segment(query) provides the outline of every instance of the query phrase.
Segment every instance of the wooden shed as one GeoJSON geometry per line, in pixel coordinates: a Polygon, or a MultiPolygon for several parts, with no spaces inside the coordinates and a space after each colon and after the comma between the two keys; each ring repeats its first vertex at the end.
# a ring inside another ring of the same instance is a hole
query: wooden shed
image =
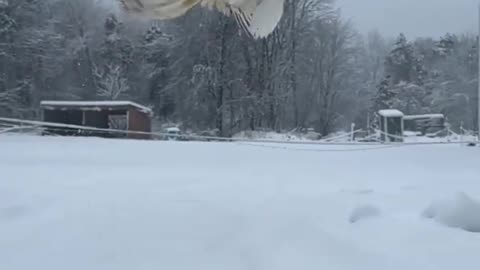
{"type": "Polygon", "coordinates": [[[386,110],[381,110],[377,112],[380,118],[380,122],[381,140],[384,142],[403,142],[403,136],[404,124],[403,119],[404,115],[401,111],[393,109],[386,110]]]}
{"type": "Polygon", "coordinates": [[[425,114],[423,115],[408,115],[404,116],[404,126],[405,130],[418,133],[424,136],[430,134],[444,135],[440,133],[445,129],[446,125],[445,116],[442,114],[425,114]]]}
{"type": "Polygon", "coordinates": [[[43,121],[47,122],[89,127],[97,128],[102,130],[88,130],[73,128],[47,127],[47,132],[59,135],[65,135],[109,137],[117,137],[141,139],[150,139],[152,135],[146,134],[142,134],[110,132],[104,130],[109,129],[144,132],[148,133],[151,132],[151,119],[153,114],[151,109],[133,102],[127,101],[42,101],[40,105],[42,112],[43,121]]]}

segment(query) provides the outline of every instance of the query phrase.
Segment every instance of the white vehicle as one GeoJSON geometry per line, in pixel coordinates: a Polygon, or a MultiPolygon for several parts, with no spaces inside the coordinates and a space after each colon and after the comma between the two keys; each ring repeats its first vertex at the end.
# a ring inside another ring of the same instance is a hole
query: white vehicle
{"type": "Polygon", "coordinates": [[[167,135],[168,133],[167,139],[170,140],[179,140],[180,136],[180,129],[177,127],[169,127],[171,128],[167,128],[167,135]]]}

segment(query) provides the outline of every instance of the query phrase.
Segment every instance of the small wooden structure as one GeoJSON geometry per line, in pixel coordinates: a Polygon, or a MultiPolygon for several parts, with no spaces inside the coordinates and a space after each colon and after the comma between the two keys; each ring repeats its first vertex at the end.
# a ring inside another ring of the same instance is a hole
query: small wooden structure
{"type": "Polygon", "coordinates": [[[381,110],[377,112],[380,118],[381,141],[386,142],[403,142],[403,134],[404,126],[403,119],[404,115],[401,111],[393,109],[386,110],[381,110]]]}
{"type": "Polygon", "coordinates": [[[422,115],[410,115],[404,116],[404,130],[418,133],[424,136],[426,135],[433,134],[444,135],[439,133],[445,129],[445,116],[442,114],[426,114],[422,115]]]}
{"type": "Polygon", "coordinates": [[[143,134],[123,132],[110,132],[105,130],[108,129],[143,132],[147,133],[151,132],[151,119],[153,114],[151,109],[130,101],[42,101],[40,105],[42,112],[42,117],[44,122],[48,122],[79,126],[84,126],[90,128],[102,129],[103,130],[72,128],[70,127],[61,128],[57,127],[47,127],[46,132],[54,134],[68,136],[84,136],[113,137],[143,139],[151,139],[151,134],[143,134]]]}

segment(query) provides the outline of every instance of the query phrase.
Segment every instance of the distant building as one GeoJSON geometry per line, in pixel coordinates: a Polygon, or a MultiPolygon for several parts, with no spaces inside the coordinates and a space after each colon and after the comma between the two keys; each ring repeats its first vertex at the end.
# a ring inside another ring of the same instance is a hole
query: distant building
{"type": "Polygon", "coordinates": [[[102,129],[102,130],[74,128],[69,127],[67,128],[46,125],[46,132],[59,135],[76,136],[118,137],[142,139],[151,139],[151,134],[141,134],[151,132],[151,119],[153,114],[151,109],[133,102],[127,101],[42,101],[40,105],[42,112],[42,117],[45,122],[82,126],[93,128],[102,129]],[[139,132],[135,133],[108,131],[106,129],[139,132]]]}
{"type": "Polygon", "coordinates": [[[393,109],[389,109],[387,110],[383,110],[377,111],[380,119],[380,123],[381,141],[386,142],[403,142],[403,136],[404,124],[403,119],[404,115],[401,111],[393,109]]]}

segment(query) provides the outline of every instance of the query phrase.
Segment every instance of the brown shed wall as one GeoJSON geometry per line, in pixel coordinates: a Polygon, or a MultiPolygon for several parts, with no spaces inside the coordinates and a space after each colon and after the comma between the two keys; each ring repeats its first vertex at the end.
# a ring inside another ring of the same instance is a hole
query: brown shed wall
{"type": "MultiPolygon", "coordinates": [[[[129,108],[128,112],[129,114],[129,120],[128,127],[129,131],[151,132],[151,120],[150,116],[146,113],[141,112],[134,108],[129,108]]],[[[129,138],[142,139],[151,139],[151,135],[143,134],[129,134],[128,136],[129,138]]]]}

